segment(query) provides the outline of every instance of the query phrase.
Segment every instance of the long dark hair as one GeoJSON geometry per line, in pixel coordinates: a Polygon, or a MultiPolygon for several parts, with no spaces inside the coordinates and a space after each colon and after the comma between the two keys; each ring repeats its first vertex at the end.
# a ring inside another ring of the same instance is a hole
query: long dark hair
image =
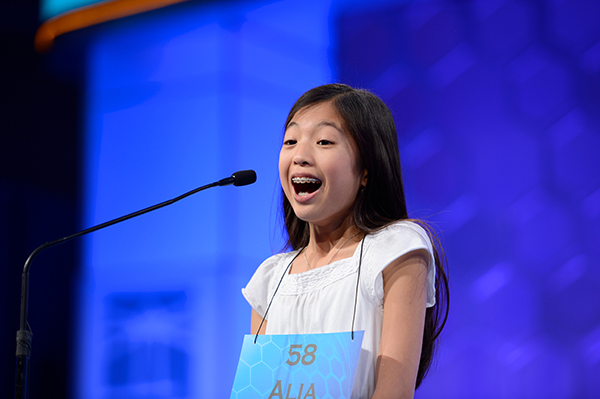
{"type": "MultiPolygon", "coordinates": [[[[352,215],[354,225],[364,234],[374,232],[398,220],[409,220],[405,199],[395,124],[391,112],[381,99],[370,92],[341,84],[328,84],[311,89],[300,97],[291,109],[285,124],[286,128],[299,110],[326,102],[330,102],[341,116],[346,130],[352,137],[358,148],[360,156],[360,170],[367,170],[367,182],[365,187],[360,189],[355,200],[352,215]]],[[[445,257],[436,233],[424,222],[414,220],[427,231],[433,244],[436,273],[436,304],[426,310],[422,349],[415,389],[419,387],[431,364],[437,340],[448,316],[449,302],[448,280],[445,270],[445,257]]],[[[309,241],[309,231],[308,224],[297,217],[285,195],[283,195],[283,205],[284,221],[288,236],[287,246],[295,250],[306,246],[309,241]]]]}

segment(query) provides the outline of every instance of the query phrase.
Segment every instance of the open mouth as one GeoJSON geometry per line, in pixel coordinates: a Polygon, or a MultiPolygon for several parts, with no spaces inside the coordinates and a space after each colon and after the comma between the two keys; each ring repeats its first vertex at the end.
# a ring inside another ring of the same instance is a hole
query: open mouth
{"type": "Polygon", "coordinates": [[[295,192],[300,196],[305,196],[318,190],[323,182],[315,178],[307,177],[292,177],[292,182],[295,192]]]}

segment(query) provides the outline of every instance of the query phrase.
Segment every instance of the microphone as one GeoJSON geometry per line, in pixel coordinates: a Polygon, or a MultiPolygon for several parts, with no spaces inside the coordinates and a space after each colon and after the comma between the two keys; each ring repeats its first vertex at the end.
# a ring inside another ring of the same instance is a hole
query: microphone
{"type": "Polygon", "coordinates": [[[245,170],[243,171],[239,171],[235,173],[230,177],[220,180],[218,183],[219,186],[224,186],[233,184],[235,186],[242,186],[251,184],[256,181],[256,174],[254,170],[245,170]]]}
{"type": "Polygon", "coordinates": [[[28,302],[29,271],[32,260],[44,249],[63,243],[70,240],[144,214],[174,203],[193,194],[212,187],[229,185],[242,186],[251,184],[256,181],[256,174],[254,170],[236,171],[232,176],[195,189],[169,200],[86,229],[72,235],[53,241],[45,243],[34,250],[27,259],[24,266],[22,278],[20,324],[20,329],[17,333],[16,367],[15,398],[24,399],[28,397],[28,388],[29,360],[31,353],[31,348],[32,334],[27,322],[28,302]]]}

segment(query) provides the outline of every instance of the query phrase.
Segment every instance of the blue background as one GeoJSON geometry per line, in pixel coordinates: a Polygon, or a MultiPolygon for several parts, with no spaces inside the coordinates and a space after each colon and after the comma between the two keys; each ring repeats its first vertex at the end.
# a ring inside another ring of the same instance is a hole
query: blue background
{"type": "MultiPolygon", "coordinates": [[[[390,106],[396,118],[410,213],[438,226],[450,264],[451,316],[442,336],[436,363],[415,396],[419,398],[594,398],[600,393],[595,380],[600,373],[600,227],[600,23],[600,4],[594,0],[370,1],[284,1],[274,2],[191,2],[67,35],[43,61],[59,82],[76,80],[76,107],[78,147],[61,140],[60,121],[51,113],[40,115],[53,140],[48,146],[61,169],[75,183],[48,185],[50,166],[38,163],[18,138],[26,128],[10,130],[5,148],[19,168],[2,174],[2,234],[13,242],[0,246],[10,277],[32,249],[43,242],[173,197],[242,169],[256,169],[259,181],[252,186],[216,188],[156,212],[90,236],[78,249],[46,254],[32,274],[51,288],[39,288],[29,305],[34,336],[34,376],[38,389],[57,380],[67,396],[87,398],[229,397],[244,332],[249,330],[250,309],[239,292],[262,259],[280,250],[283,242],[278,217],[277,157],[285,116],[296,98],[311,87],[336,80],[372,90],[390,106]],[[71,339],[56,344],[48,338],[58,334],[54,321],[45,320],[46,307],[68,294],[77,305],[61,306],[71,339]],[[35,164],[28,173],[20,160],[35,164]],[[62,255],[66,262],[49,261],[62,255]]],[[[12,316],[2,334],[12,343],[17,326],[12,316]]],[[[57,101],[64,91],[58,89],[46,101],[57,101]]],[[[26,97],[22,109],[36,105],[26,97]]]]}

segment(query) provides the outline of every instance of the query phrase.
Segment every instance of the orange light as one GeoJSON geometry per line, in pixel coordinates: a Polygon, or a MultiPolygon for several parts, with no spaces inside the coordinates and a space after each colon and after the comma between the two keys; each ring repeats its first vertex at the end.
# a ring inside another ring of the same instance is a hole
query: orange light
{"type": "Polygon", "coordinates": [[[35,49],[40,53],[49,51],[52,48],[55,38],[65,33],[113,20],[149,11],[168,6],[174,4],[183,2],[188,0],[109,0],[69,11],[47,20],[41,24],[36,33],[34,44],[35,49]]]}

